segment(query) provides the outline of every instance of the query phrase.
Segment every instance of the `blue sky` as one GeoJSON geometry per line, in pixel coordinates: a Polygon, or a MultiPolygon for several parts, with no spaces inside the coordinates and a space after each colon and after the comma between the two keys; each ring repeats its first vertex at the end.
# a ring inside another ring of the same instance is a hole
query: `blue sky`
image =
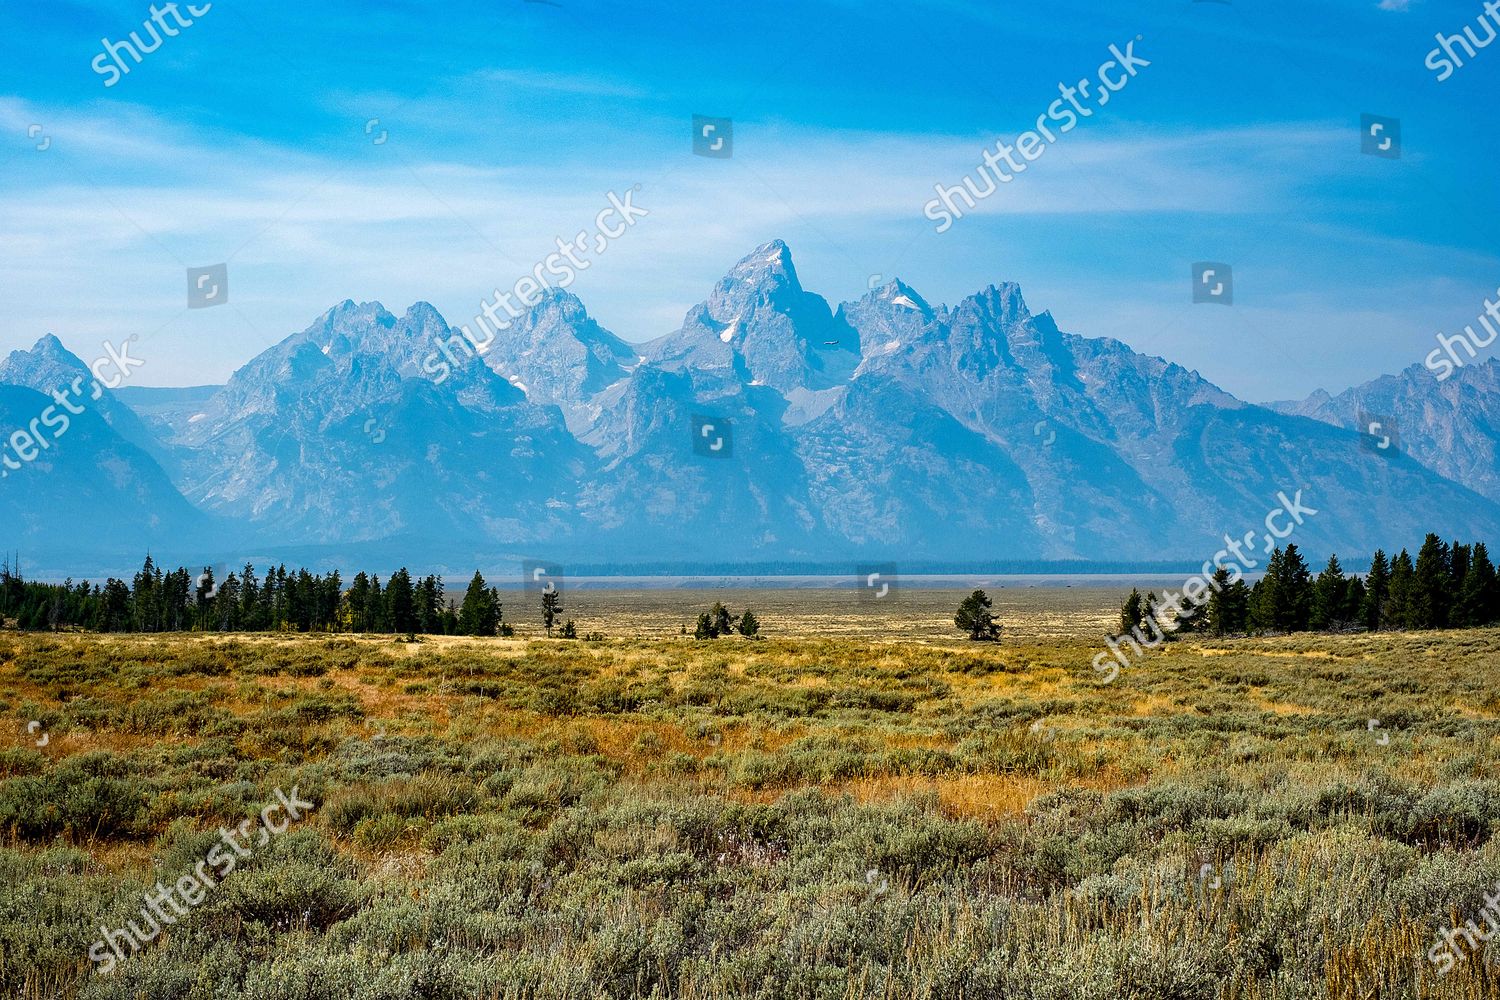
{"type": "Polygon", "coordinates": [[[836,303],[863,295],[874,275],[903,278],[931,301],[952,303],[992,282],[1019,281],[1034,311],[1051,310],[1065,331],[1111,337],[1198,370],[1231,392],[1254,401],[1336,390],[1422,361],[1439,331],[1459,331],[1500,287],[1494,111],[1500,44],[1441,82],[1423,65],[1436,33],[1454,34],[1483,14],[1479,1],[1189,2],[1123,4],[918,2],[884,5],[835,0],[739,5],[510,0],[364,5],[219,2],[109,88],[91,66],[104,38],[124,39],[150,16],[144,2],[11,2],[0,13],[11,56],[0,64],[0,349],[24,348],[49,331],[88,359],[104,338],[140,337],[138,385],[213,383],[342,299],[379,300],[395,311],[427,299],[453,323],[466,323],[493,289],[509,287],[631,185],[650,213],[571,286],[603,325],[637,342],[670,331],[737,258],[772,237],[790,243],[805,285],[836,303]],[[1152,64],[980,208],[940,235],[922,212],[936,184],[957,185],[998,138],[1012,141],[1058,98],[1057,84],[1094,76],[1109,50],[1139,36],[1134,53],[1152,64]],[[184,267],[229,262],[229,306],[186,311],[184,267]],[[1189,268],[1197,260],[1234,265],[1234,306],[1192,305],[1189,268]],[[1405,151],[1398,161],[1360,154],[1361,113],[1401,118],[1405,151]],[[692,115],[732,117],[736,152],[726,161],[691,155],[692,115]]]}

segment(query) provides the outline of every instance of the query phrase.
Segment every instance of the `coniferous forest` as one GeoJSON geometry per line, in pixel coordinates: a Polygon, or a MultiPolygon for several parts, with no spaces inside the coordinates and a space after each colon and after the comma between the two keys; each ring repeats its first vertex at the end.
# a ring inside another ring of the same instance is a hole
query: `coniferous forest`
{"type": "MultiPolygon", "coordinates": [[[[1405,630],[1483,627],[1500,622],[1500,578],[1484,543],[1446,543],[1437,535],[1428,533],[1414,560],[1404,548],[1392,559],[1382,550],[1375,551],[1367,574],[1346,574],[1335,554],[1315,576],[1295,544],[1273,551],[1262,575],[1252,586],[1223,567],[1215,571],[1204,599],[1175,607],[1175,633],[1196,632],[1217,636],[1270,633],[1405,630]]],[[[1134,589],[1121,607],[1120,634],[1149,628],[1153,619],[1161,623],[1166,602],[1134,589]]]]}
{"type": "Polygon", "coordinates": [[[87,582],[54,584],[25,581],[8,560],[0,565],[0,620],[24,631],[80,629],[104,632],[327,632],[489,636],[509,633],[499,593],[476,571],[459,604],[447,599],[442,581],[432,574],[416,581],[404,567],[393,572],[383,586],[380,577],[359,572],[346,587],[337,570],[323,576],[280,565],[260,576],[251,564],[216,581],[210,567],[195,575],[185,568],[165,570],[149,556],[129,583],[111,577],[102,586],[87,582]]]}

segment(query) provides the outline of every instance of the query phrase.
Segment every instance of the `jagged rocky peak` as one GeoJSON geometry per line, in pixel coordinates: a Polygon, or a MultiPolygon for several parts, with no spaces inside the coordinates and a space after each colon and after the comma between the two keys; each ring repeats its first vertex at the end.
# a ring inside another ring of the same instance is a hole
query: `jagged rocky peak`
{"type": "Polygon", "coordinates": [[[711,318],[722,323],[734,322],[760,305],[788,307],[796,304],[796,300],[807,295],[800,284],[789,248],[783,241],[777,239],[762,245],[735,264],[714,288],[706,304],[711,318]]]}

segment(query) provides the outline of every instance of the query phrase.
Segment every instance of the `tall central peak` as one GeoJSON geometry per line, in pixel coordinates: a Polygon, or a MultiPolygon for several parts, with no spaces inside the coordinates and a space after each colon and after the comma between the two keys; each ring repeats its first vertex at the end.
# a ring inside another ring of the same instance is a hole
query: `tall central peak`
{"type": "Polygon", "coordinates": [[[804,294],[796,273],[790,250],[784,242],[778,239],[762,245],[738,262],[716,285],[708,301],[709,312],[716,321],[727,323],[742,318],[746,312],[760,304],[790,306],[793,301],[804,294]]]}

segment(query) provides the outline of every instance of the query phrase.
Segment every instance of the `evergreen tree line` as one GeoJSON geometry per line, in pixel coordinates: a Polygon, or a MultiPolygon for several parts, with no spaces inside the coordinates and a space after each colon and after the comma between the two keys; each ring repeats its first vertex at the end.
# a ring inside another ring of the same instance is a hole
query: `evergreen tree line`
{"type": "MultiPolygon", "coordinates": [[[[1262,577],[1251,587],[1222,567],[1214,573],[1206,596],[1196,597],[1185,588],[1186,601],[1175,608],[1177,632],[1199,632],[1218,636],[1274,632],[1433,629],[1482,627],[1500,623],[1500,577],[1484,543],[1447,543],[1434,533],[1427,535],[1414,561],[1405,548],[1392,560],[1382,549],[1375,552],[1367,575],[1345,575],[1337,555],[1333,555],[1315,578],[1295,544],[1273,551],[1262,577]]],[[[1133,590],[1121,609],[1120,633],[1159,631],[1148,623],[1167,621],[1155,594],[1133,590]]]]}
{"type": "Polygon", "coordinates": [[[504,620],[500,595],[477,571],[458,605],[447,598],[442,581],[431,575],[416,581],[404,567],[392,574],[383,586],[380,578],[360,571],[346,589],[337,570],[323,576],[279,565],[260,578],[251,564],[217,582],[210,567],[195,576],[184,568],[166,571],[149,556],[129,583],[112,577],[102,585],[66,581],[61,584],[28,582],[6,561],[0,565],[0,618],[23,630],[85,629],[103,632],[250,632],[273,631],[375,633],[488,636],[513,634],[504,620]]]}

